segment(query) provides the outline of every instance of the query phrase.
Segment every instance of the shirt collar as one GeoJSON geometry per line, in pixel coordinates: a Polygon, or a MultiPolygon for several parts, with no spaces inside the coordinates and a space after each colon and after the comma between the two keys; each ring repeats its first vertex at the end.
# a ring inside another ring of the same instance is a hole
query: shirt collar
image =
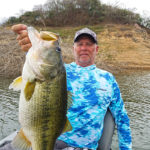
{"type": "Polygon", "coordinates": [[[78,65],[74,62],[72,62],[71,65],[73,68],[85,70],[93,70],[97,67],[96,66],[95,64],[85,67],[81,67],[83,66],[78,65]]]}

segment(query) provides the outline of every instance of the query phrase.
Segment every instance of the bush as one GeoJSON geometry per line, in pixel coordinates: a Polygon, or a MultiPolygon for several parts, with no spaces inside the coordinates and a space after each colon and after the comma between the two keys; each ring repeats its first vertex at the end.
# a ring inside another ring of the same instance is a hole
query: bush
{"type": "Polygon", "coordinates": [[[20,21],[19,18],[13,16],[11,17],[7,20],[6,25],[9,25],[17,23],[20,21]]]}
{"type": "Polygon", "coordinates": [[[133,11],[131,11],[127,9],[121,9],[117,6],[112,7],[112,6],[107,5],[103,5],[103,7],[105,15],[105,20],[107,20],[109,22],[119,23],[124,24],[128,23],[129,24],[133,24],[138,22],[140,18],[140,15],[132,12],[133,11]]]}
{"type": "Polygon", "coordinates": [[[43,5],[36,5],[33,10],[34,11],[28,11],[24,13],[24,14],[17,18],[15,17],[10,17],[6,24],[11,24],[18,23],[18,22],[32,25],[36,25],[41,26],[39,25],[46,26],[70,26],[89,25],[93,25],[98,24],[102,22],[117,23],[126,24],[126,23],[130,24],[139,23],[143,22],[148,27],[150,26],[148,20],[144,21],[143,20],[140,16],[139,14],[134,13],[131,11],[127,9],[122,9],[117,6],[111,6],[103,4],[101,4],[100,0],[49,0],[43,5]]]}
{"type": "Polygon", "coordinates": [[[74,25],[81,25],[90,24],[94,24],[98,23],[103,20],[102,17],[102,11],[101,4],[99,0],[76,0],[72,1],[68,0],[64,0],[60,1],[60,0],[51,1],[49,0],[45,6],[44,5],[44,10],[46,10],[47,17],[45,21],[47,25],[55,26],[74,25]]]}

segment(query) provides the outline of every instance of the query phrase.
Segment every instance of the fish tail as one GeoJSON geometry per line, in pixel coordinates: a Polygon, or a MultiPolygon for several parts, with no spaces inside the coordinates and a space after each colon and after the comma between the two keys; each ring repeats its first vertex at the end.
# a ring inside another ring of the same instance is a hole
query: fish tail
{"type": "Polygon", "coordinates": [[[17,150],[31,150],[31,143],[24,134],[23,130],[21,129],[13,140],[11,144],[14,149],[17,150]]]}

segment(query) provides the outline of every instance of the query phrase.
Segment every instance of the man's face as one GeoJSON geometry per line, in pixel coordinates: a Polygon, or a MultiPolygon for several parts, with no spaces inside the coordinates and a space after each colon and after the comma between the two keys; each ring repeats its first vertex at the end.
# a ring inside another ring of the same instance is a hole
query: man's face
{"type": "Polygon", "coordinates": [[[74,43],[73,52],[74,50],[75,61],[77,64],[83,67],[87,67],[87,66],[95,64],[94,63],[95,57],[98,51],[98,47],[97,44],[93,43],[93,41],[87,36],[82,36],[78,41],[74,43]]]}

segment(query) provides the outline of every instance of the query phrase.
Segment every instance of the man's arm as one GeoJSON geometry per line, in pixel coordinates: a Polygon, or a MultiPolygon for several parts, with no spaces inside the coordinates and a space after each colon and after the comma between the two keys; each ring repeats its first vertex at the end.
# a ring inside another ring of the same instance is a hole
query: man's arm
{"type": "Polygon", "coordinates": [[[30,48],[32,45],[30,40],[28,36],[27,27],[26,25],[22,24],[15,24],[17,25],[13,25],[12,28],[13,31],[18,34],[17,39],[20,46],[22,50],[27,52],[30,48]]]}
{"type": "Polygon", "coordinates": [[[122,150],[131,150],[132,148],[131,130],[130,127],[130,121],[128,117],[127,112],[124,105],[120,92],[120,90],[116,81],[113,76],[112,84],[112,88],[113,90],[112,95],[112,99],[111,103],[109,107],[115,120],[115,122],[117,126],[118,135],[119,145],[119,149],[122,150]]]}

